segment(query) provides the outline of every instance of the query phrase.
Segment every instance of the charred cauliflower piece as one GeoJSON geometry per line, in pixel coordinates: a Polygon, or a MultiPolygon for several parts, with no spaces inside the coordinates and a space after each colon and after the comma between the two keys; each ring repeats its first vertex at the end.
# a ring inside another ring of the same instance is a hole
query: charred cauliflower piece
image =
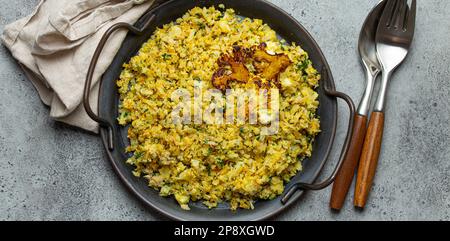
{"type": "Polygon", "coordinates": [[[268,54],[265,49],[266,45],[262,44],[255,51],[253,57],[255,61],[254,65],[257,70],[260,74],[262,78],[266,79],[266,80],[274,83],[278,83],[278,78],[281,73],[285,71],[287,67],[291,64],[291,62],[288,56],[284,54],[280,54],[272,55],[268,54]]]}
{"type": "Polygon", "coordinates": [[[233,55],[224,54],[219,58],[218,63],[219,69],[213,74],[212,81],[213,86],[224,91],[227,87],[229,81],[248,82],[250,79],[250,73],[245,64],[251,53],[248,49],[242,48],[239,46],[233,46],[233,55]]]}

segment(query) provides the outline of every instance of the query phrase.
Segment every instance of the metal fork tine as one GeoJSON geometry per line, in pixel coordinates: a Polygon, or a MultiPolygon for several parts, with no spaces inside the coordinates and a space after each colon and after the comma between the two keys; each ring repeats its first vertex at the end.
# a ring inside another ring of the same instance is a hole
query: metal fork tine
{"type": "Polygon", "coordinates": [[[381,23],[385,25],[385,27],[389,27],[396,5],[397,0],[387,0],[387,3],[383,12],[380,22],[381,23]]]}
{"type": "Polygon", "coordinates": [[[405,27],[405,29],[409,32],[414,33],[415,23],[416,20],[417,2],[416,0],[412,0],[411,8],[410,9],[407,24],[405,27]]]}
{"type": "Polygon", "coordinates": [[[399,0],[398,5],[399,5],[397,9],[398,9],[394,16],[395,20],[394,21],[394,25],[395,29],[403,29],[405,20],[408,13],[407,8],[407,0],[399,0]]]}
{"type": "Polygon", "coordinates": [[[394,26],[396,22],[400,6],[402,1],[405,1],[403,0],[396,0],[395,6],[393,10],[389,26],[394,26]]]}

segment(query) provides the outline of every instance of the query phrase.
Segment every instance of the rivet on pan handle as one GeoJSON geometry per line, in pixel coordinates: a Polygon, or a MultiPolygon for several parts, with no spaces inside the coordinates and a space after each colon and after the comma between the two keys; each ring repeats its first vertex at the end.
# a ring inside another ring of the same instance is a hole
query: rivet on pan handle
{"type": "Polygon", "coordinates": [[[342,99],[346,102],[349,108],[350,114],[348,129],[344,144],[340,156],[339,161],[336,166],[332,174],[325,180],[319,183],[315,183],[311,184],[307,183],[302,183],[300,182],[296,183],[282,196],[281,201],[284,204],[288,202],[290,198],[294,195],[297,190],[320,190],[325,188],[335,181],[335,179],[338,172],[341,167],[349,149],[350,144],[350,140],[353,133],[353,127],[355,111],[355,106],[351,98],[347,95],[343,93],[334,90],[330,85],[328,75],[329,74],[327,69],[323,69],[322,74],[323,72],[324,86],[324,91],[326,95],[342,99]]]}
{"type": "Polygon", "coordinates": [[[83,101],[84,107],[88,115],[95,121],[99,123],[101,127],[108,128],[108,147],[111,151],[114,147],[114,143],[115,129],[111,123],[95,114],[92,110],[89,103],[90,89],[95,69],[97,63],[101,53],[106,43],[109,38],[116,30],[120,29],[125,28],[132,32],[133,34],[140,35],[146,30],[151,22],[155,19],[155,15],[149,12],[146,17],[144,14],[143,20],[144,18],[143,25],[139,28],[134,26],[127,23],[119,23],[115,24],[108,29],[105,33],[100,41],[98,46],[95,51],[90,64],[89,67],[85,84],[84,89],[83,97],[83,101]]]}

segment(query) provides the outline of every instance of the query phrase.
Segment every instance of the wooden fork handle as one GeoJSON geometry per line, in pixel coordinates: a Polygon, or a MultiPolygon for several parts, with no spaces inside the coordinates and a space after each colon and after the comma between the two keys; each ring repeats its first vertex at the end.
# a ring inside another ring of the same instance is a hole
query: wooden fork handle
{"type": "Polygon", "coordinates": [[[378,162],[381,146],[383,134],[384,126],[384,112],[373,112],[371,116],[361,155],[360,162],[358,170],[357,178],[355,190],[354,202],[354,206],[364,208],[370,191],[378,162]]]}
{"type": "Polygon", "coordinates": [[[360,157],[366,131],[367,127],[367,116],[356,114],[354,121],[353,133],[351,139],[349,150],[343,162],[342,166],[337,175],[333,185],[330,201],[330,208],[336,210],[340,210],[343,206],[346,197],[354,177],[355,173],[360,157]]]}

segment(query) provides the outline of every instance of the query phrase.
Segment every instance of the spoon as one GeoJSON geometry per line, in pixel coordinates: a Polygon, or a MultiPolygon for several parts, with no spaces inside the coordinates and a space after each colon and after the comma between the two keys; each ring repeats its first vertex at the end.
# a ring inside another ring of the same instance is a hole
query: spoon
{"type": "Polygon", "coordinates": [[[360,156],[367,128],[367,118],[371,102],[375,81],[381,71],[381,66],[377,58],[376,50],[375,37],[378,26],[386,1],[381,1],[377,6],[372,9],[364,23],[359,36],[358,48],[362,63],[365,70],[366,80],[366,88],[354,119],[354,127],[349,150],[341,168],[334,182],[330,202],[330,207],[335,210],[340,210],[343,205],[354,176],[355,172],[360,156]]]}

